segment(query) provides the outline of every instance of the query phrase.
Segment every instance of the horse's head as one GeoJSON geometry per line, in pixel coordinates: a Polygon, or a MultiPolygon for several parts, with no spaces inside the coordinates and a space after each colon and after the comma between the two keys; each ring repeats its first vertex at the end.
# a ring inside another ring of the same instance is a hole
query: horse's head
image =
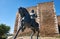
{"type": "Polygon", "coordinates": [[[22,16],[20,17],[24,17],[27,13],[28,15],[28,12],[26,8],[20,7],[19,10],[19,14],[22,16]]]}
{"type": "Polygon", "coordinates": [[[21,17],[24,17],[25,15],[23,8],[24,7],[20,7],[19,10],[18,10],[21,17]]]}

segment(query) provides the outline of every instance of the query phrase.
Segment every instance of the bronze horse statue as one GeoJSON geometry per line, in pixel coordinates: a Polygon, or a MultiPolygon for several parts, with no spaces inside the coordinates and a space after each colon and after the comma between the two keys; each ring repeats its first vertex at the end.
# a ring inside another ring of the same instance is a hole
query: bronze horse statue
{"type": "Polygon", "coordinates": [[[19,13],[21,17],[21,25],[18,30],[14,38],[15,39],[16,39],[17,36],[20,30],[22,30],[22,33],[24,31],[26,27],[31,28],[32,31],[31,38],[32,39],[32,37],[37,31],[37,39],[38,39],[39,33],[39,25],[35,20],[32,25],[32,21],[30,20],[32,20],[29,13],[26,8],[20,7],[19,9],[19,13]],[[30,25],[28,26],[25,25],[30,25]]]}

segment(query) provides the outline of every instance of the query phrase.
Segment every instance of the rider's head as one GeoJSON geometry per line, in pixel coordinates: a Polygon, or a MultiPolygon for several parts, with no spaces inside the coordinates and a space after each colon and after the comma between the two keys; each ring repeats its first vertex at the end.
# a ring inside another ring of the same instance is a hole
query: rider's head
{"type": "Polygon", "coordinates": [[[31,10],[32,13],[34,13],[34,10],[31,10]]]}

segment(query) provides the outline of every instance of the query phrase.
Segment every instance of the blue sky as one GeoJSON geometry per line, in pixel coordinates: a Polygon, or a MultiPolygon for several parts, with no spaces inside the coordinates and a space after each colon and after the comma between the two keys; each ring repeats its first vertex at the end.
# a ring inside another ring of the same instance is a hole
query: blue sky
{"type": "MultiPolygon", "coordinates": [[[[25,7],[36,6],[37,4],[38,3],[52,1],[50,0],[0,0],[0,24],[3,23],[10,26],[11,28],[10,33],[13,33],[15,21],[16,17],[16,13],[18,10],[18,9],[20,6],[25,7]]],[[[56,12],[57,15],[60,15],[60,0],[54,0],[54,1],[56,12]]]]}

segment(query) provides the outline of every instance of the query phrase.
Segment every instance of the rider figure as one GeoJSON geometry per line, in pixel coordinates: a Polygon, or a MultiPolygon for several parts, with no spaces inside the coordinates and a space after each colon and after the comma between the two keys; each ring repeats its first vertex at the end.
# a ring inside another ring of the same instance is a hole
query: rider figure
{"type": "Polygon", "coordinates": [[[37,18],[37,16],[34,12],[34,10],[31,10],[30,16],[31,18],[31,23],[34,24],[33,22],[35,22],[35,18],[37,18]]]}

